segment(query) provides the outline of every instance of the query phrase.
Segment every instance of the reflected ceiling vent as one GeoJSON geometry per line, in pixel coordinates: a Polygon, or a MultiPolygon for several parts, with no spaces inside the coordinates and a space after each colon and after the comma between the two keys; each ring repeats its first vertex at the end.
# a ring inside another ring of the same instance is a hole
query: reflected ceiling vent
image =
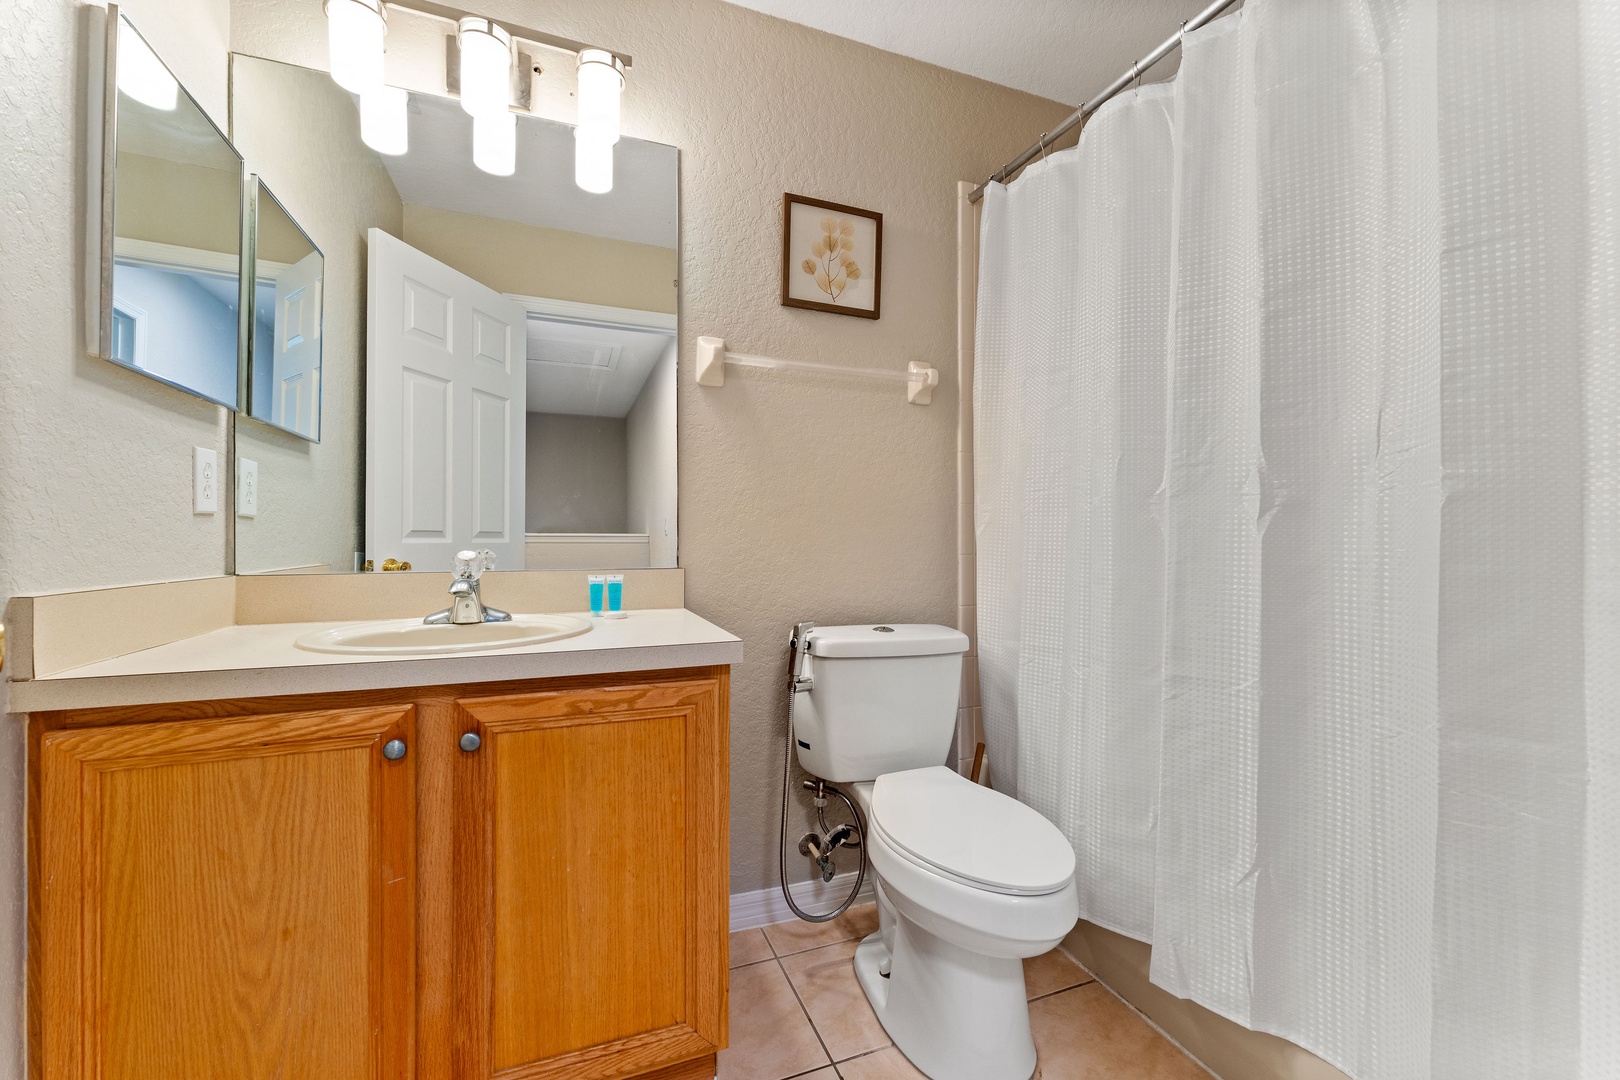
{"type": "Polygon", "coordinates": [[[580,368],[591,368],[603,370],[613,370],[617,367],[623,350],[621,345],[547,340],[531,341],[530,362],[580,368]]]}

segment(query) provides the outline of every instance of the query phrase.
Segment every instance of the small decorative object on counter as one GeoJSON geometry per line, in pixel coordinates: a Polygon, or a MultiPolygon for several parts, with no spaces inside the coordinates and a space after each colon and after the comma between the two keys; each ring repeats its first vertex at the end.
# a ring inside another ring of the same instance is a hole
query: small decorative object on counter
{"type": "Polygon", "coordinates": [[[606,576],[607,596],[607,611],[604,618],[613,619],[625,619],[625,613],[622,609],[623,589],[623,583],[624,579],[622,574],[612,574],[606,576]]]}

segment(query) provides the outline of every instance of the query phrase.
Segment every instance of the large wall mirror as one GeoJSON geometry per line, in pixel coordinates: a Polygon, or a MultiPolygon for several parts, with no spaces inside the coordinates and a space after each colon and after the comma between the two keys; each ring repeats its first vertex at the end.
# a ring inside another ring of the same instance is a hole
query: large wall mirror
{"type": "Polygon", "coordinates": [[[239,403],[238,359],[242,249],[242,162],[236,151],[127,19],[114,8],[108,20],[108,90],[104,102],[103,140],[109,168],[104,173],[97,339],[102,357],[232,409],[239,403]]]}
{"type": "MultiPolygon", "coordinates": [[[[257,506],[236,524],[239,573],[348,571],[392,561],[443,574],[457,548],[491,548],[500,568],[619,568],[676,566],[676,366],[679,155],[674,147],[625,138],[615,147],[612,190],[596,195],[575,186],[573,127],[519,113],[512,175],[494,176],[473,164],[473,122],[452,97],[411,92],[406,100],[407,139],[403,154],[379,155],[362,140],[356,100],[322,72],[236,54],[232,61],[232,139],[324,265],[319,373],[319,442],[288,421],[237,425],[237,458],[256,481],[257,506]]],[[[278,375],[264,369],[280,329],[265,327],[248,376],[252,401],[277,400],[278,375]]],[[[260,274],[261,308],[270,292],[260,274]]]]}

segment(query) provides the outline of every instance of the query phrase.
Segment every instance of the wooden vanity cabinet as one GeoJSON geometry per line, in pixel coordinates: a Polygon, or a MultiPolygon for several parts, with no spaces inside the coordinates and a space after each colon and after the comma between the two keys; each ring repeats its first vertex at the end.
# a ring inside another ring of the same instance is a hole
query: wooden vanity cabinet
{"type": "Polygon", "coordinates": [[[480,749],[464,756],[457,777],[455,912],[462,965],[457,976],[457,1078],[606,1078],[626,1075],[626,1066],[656,1067],[713,1053],[724,1031],[724,917],[728,905],[723,851],[712,842],[727,826],[715,814],[724,805],[719,686],[712,680],[689,680],[621,688],[474,698],[458,702],[465,731],[480,738],[480,749]]]}
{"type": "Polygon", "coordinates": [[[35,1080],[617,1080],[708,1080],[726,1035],[728,669],[721,667],[529,682],[104,709],[30,717],[30,1063],[35,1080]]]}
{"type": "Polygon", "coordinates": [[[385,743],[412,738],[409,705],[267,714],[231,720],[180,720],[47,731],[38,738],[32,918],[33,1016],[39,1026],[35,1070],[51,1080],[269,1076],[278,1062],[287,1076],[402,1077],[408,1065],[413,991],[414,817],[410,763],[384,757],[385,743]]]}

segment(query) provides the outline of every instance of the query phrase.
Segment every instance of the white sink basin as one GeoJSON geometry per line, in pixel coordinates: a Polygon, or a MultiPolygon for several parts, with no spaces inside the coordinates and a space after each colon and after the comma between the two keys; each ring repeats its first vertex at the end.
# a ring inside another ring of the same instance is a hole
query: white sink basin
{"type": "Polygon", "coordinates": [[[377,655],[436,655],[527,646],[567,638],[590,631],[592,625],[585,619],[562,615],[515,615],[511,621],[463,625],[426,625],[418,618],[355,624],[313,631],[298,638],[294,643],[299,648],[314,652],[377,655]]]}

